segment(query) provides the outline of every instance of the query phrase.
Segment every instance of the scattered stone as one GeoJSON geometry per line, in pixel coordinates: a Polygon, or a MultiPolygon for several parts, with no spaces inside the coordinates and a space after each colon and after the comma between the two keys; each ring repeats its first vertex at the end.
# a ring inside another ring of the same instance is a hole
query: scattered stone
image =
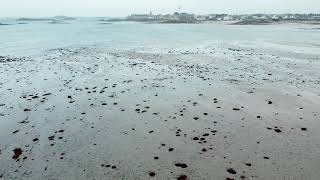
{"type": "Polygon", "coordinates": [[[177,180],[187,180],[187,176],[185,175],[179,175],[181,176],[177,177],[177,180]]]}
{"type": "Polygon", "coordinates": [[[237,174],[237,172],[232,168],[228,168],[227,171],[228,173],[233,174],[237,174]]]}
{"type": "Polygon", "coordinates": [[[50,136],[47,138],[51,141],[54,140],[55,136],[53,135],[51,136],[50,136]]]}
{"type": "Polygon", "coordinates": [[[280,129],[276,128],[276,129],[273,130],[278,133],[282,132],[280,129]]]}
{"type": "Polygon", "coordinates": [[[21,148],[16,148],[13,150],[14,154],[12,157],[12,159],[18,159],[19,157],[22,153],[23,152],[21,148]]]}
{"type": "Polygon", "coordinates": [[[156,175],[155,172],[149,172],[149,176],[152,177],[154,177],[156,175]]]}
{"type": "Polygon", "coordinates": [[[188,166],[184,163],[175,163],[175,166],[178,167],[183,168],[187,168],[188,166]]]}

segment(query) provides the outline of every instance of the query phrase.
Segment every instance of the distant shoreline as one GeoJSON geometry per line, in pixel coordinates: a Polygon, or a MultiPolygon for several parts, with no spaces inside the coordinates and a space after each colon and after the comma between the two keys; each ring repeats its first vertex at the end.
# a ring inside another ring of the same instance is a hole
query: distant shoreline
{"type": "Polygon", "coordinates": [[[265,21],[267,20],[259,21],[214,21],[195,21],[191,22],[187,21],[136,21],[121,19],[123,20],[117,20],[111,19],[113,20],[101,20],[99,21],[114,22],[137,22],[151,24],[216,24],[235,25],[267,25],[286,24],[301,24],[316,25],[320,25],[320,19],[319,21],[313,20],[290,20],[270,21],[265,21]]]}
{"type": "MultiPolygon", "coordinates": [[[[196,15],[184,13],[175,13],[171,15],[133,15],[126,17],[118,18],[114,18],[92,17],[97,19],[97,21],[102,22],[99,24],[111,24],[114,22],[137,22],[151,24],[212,24],[237,25],[266,25],[289,24],[299,24],[316,25],[320,25],[320,15],[312,16],[314,15],[303,15],[287,16],[292,19],[285,19],[286,17],[272,15],[249,15],[229,16],[225,14],[223,15],[213,15],[208,17],[204,16],[196,15]]],[[[63,16],[53,16],[55,17],[30,18],[24,17],[14,19],[20,24],[24,24],[28,22],[47,21],[51,24],[68,24],[72,21],[78,18],[63,16]]],[[[1,22],[0,20],[0,25],[11,25],[13,24],[5,21],[1,22]]]]}
{"type": "Polygon", "coordinates": [[[239,25],[264,25],[278,23],[284,23],[288,22],[290,23],[294,22],[297,23],[320,24],[320,14],[246,14],[240,15],[218,14],[209,14],[203,15],[191,14],[183,12],[176,12],[172,14],[168,14],[162,15],[163,14],[154,15],[150,10],[150,14],[132,14],[124,18],[111,19],[113,22],[118,20],[123,21],[146,22],[151,23],[174,24],[179,24],[183,23],[192,24],[197,24],[218,21],[223,21],[230,22],[230,24],[239,25]]]}

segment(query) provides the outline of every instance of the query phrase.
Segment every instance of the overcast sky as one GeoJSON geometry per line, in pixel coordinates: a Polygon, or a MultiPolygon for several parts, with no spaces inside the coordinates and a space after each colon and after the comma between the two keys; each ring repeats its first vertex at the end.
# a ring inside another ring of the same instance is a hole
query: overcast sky
{"type": "Polygon", "coordinates": [[[132,13],[145,13],[151,10],[156,14],[161,13],[171,13],[178,10],[180,6],[182,11],[200,14],[213,13],[228,13],[232,14],[251,13],[305,13],[309,12],[316,13],[320,13],[320,0],[0,0],[0,17],[43,16],[65,15],[72,16],[125,16],[132,13]]]}

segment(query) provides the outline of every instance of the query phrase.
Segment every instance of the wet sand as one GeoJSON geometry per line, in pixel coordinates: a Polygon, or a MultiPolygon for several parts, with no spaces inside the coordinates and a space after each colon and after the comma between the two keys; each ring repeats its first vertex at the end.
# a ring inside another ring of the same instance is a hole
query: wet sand
{"type": "Polygon", "coordinates": [[[41,55],[23,58],[11,57],[0,57],[0,179],[173,179],[318,179],[320,163],[320,55],[274,50],[269,50],[227,45],[213,46],[185,49],[168,49],[154,50],[139,48],[128,50],[107,49],[94,47],[57,49],[48,51],[41,55]]]}

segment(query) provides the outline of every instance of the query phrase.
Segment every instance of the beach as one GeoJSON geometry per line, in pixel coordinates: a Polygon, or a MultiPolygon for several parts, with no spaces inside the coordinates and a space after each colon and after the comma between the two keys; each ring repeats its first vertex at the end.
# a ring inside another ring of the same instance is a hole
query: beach
{"type": "MultiPolygon", "coordinates": [[[[45,48],[40,50],[31,46],[21,46],[33,42],[6,39],[0,56],[0,179],[179,179],[318,179],[320,163],[320,55],[317,30],[304,25],[290,25],[291,35],[298,31],[303,33],[303,39],[290,39],[290,32],[284,36],[289,42],[270,40],[265,32],[269,27],[258,26],[261,35],[253,35],[249,38],[250,42],[239,39],[214,40],[210,41],[211,34],[224,35],[213,30],[207,34],[203,34],[210,25],[199,25],[204,28],[198,32],[192,31],[195,25],[182,25],[180,30],[172,33],[185,35],[168,37],[162,32],[155,32],[156,26],[170,29],[170,25],[140,25],[150,27],[148,40],[135,40],[147,31],[139,25],[133,23],[134,31],[132,37],[123,32],[120,27],[125,25],[119,23],[115,39],[106,40],[109,44],[95,44],[95,40],[82,43],[91,37],[80,36],[75,40],[62,45],[57,41],[54,45],[60,48],[46,47],[47,43],[39,35],[34,47],[40,46],[45,48]],[[194,35],[194,39],[185,40],[188,31],[194,35]]],[[[275,39],[288,30],[275,25],[281,30],[270,28],[281,33],[275,35],[275,39]]],[[[230,34],[234,34],[231,25],[214,25],[221,29],[230,28],[230,34]]],[[[240,37],[250,30],[237,26],[240,37]]],[[[103,30],[99,29],[94,30],[99,34],[103,30]]],[[[64,24],[59,27],[66,27],[71,25],[64,24]]],[[[52,36],[57,39],[64,38],[52,36]]]]}

